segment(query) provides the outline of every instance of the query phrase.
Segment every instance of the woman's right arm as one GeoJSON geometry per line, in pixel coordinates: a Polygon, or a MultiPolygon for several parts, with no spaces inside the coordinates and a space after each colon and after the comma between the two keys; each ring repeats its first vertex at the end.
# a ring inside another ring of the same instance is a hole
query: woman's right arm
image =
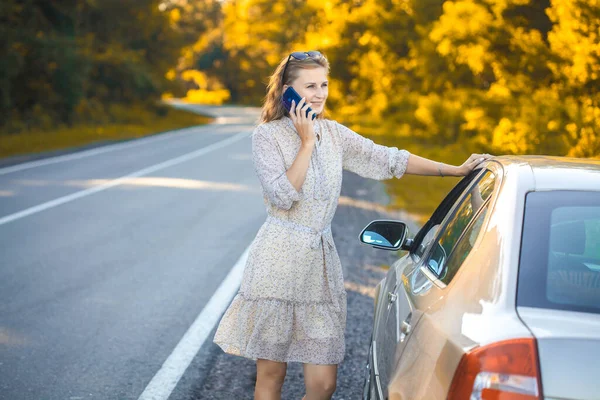
{"type": "Polygon", "coordinates": [[[290,182],[294,187],[298,191],[300,191],[304,182],[306,178],[308,168],[314,146],[310,146],[303,143],[300,148],[298,153],[294,161],[290,167],[287,171],[286,174],[290,182]]]}
{"type": "Polygon", "coordinates": [[[278,208],[289,210],[294,202],[300,200],[302,196],[301,192],[295,189],[288,178],[286,172],[286,168],[283,157],[272,136],[264,127],[258,126],[255,130],[252,136],[252,156],[254,168],[266,196],[271,204],[278,208]]]}
{"type": "Polygon", "coordinates": [[[270,203],[279,208],[289,210],[294,202],[302,198],[301,188],[304,183],[315,142],[312,126],[306,131],[306,124],[300,124],[299,134],[302,140],[299,151],[291,165],[287,170],[280,150],[270,132],[261,126],[257,127],[252,137],[252,147],[253,163],[258,177],[270,203]]]}
{"type": "Polygon", "coordinates": [[[252,156],[254,168],[263,189],[270,203],[276,207],[286,210],[290,209],[295,201],[299,201],[303,194],[301,188],[305,179],[312,151],[309,147],[302,146],[291,166],[286,170],[286,166],[282,154],[270,132],[265,127],[258,126],[252,136],[252,156]]]}

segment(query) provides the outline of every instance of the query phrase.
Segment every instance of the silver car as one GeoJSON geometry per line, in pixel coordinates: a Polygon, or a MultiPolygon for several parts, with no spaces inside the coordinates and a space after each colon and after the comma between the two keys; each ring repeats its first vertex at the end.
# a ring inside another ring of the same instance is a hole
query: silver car
{"type": "Polygon", "coordinates": [[[455,399],[570,399],[585,400],[600,399],[600,160],[537,156],[503,156],[491,159],[460,181],[450,192],[415,237],[409,239],[406,225],[398,221],[373,221],[360,234],[361,241],[377,248],[409,251],[393,264],[376,289],[374,321],[364,384],[363,399],[418,400],[455,399]]]}

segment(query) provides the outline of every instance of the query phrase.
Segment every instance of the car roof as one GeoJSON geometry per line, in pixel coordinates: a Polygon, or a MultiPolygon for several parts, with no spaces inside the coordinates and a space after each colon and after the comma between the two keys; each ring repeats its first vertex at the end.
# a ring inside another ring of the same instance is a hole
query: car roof
{"type": "Polygon", "coordinates": [[[532,172],[535,183],[533,190],[585,190],[600,191],[600,159],[565,157],[538,155],[521,155],[519,156],[504,156],[494,157],[493,160],[498,162],[503,165],[505,171],[515,169],[524,169],[519,174],[524,173],[526,169],[530,175],[532,172]]]}

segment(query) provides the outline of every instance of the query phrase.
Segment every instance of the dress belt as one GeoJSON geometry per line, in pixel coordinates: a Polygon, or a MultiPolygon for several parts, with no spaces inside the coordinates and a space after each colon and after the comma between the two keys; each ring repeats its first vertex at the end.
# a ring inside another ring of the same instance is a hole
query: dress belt
{"type": "MultiPolygon", "coordinates": [[[[267,221],[275,224],[299,231],[312,234],[314,237],[310,247],[314,249],[318,248],[322,240],[324,245],[326,242],[330,250],[334,248],[333,238],[331,232],[331,225],[320,231],[310,227],[294,222],[276,217],[268,213],[267,221]]],[[[329,291],[330,305],[339,313],[341,313],[343,309],[336,294],[333,293],[334,284],[331,277],[333,273],[332,269],[334,264],[332,258],[334,254],[330,251],[325,251],[324,254],[326,261],[323,266],[323,271],[325,278],[327,281],[327,290],[329,291]]]]}
{"type": "Polygon", "coordinates": [[[324,243],[327,243],[330,248],[333,248],[334,246],[333,240],[331,232],[331,225],[329,225],[324,229],[320,231],[311,227],[306,226],[298,223],[276,217],[268,213],[267,220],[269,222],[292,229],[302,232],[309,233],[315,236],[311,243],[311,248],[314,249],[318,248],[322,239],[324,243]]]}

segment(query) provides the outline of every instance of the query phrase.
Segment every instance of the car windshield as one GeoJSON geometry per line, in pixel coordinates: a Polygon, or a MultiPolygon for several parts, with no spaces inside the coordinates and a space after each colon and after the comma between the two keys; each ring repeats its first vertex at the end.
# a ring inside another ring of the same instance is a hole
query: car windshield
{"type": "Polygon", "coordinates": [[[586,312],[600,313],[600,192],[558,191],[528,193],[526,200],[525,212],[519,269],[517,305],[525,306],[586,312]]]}

